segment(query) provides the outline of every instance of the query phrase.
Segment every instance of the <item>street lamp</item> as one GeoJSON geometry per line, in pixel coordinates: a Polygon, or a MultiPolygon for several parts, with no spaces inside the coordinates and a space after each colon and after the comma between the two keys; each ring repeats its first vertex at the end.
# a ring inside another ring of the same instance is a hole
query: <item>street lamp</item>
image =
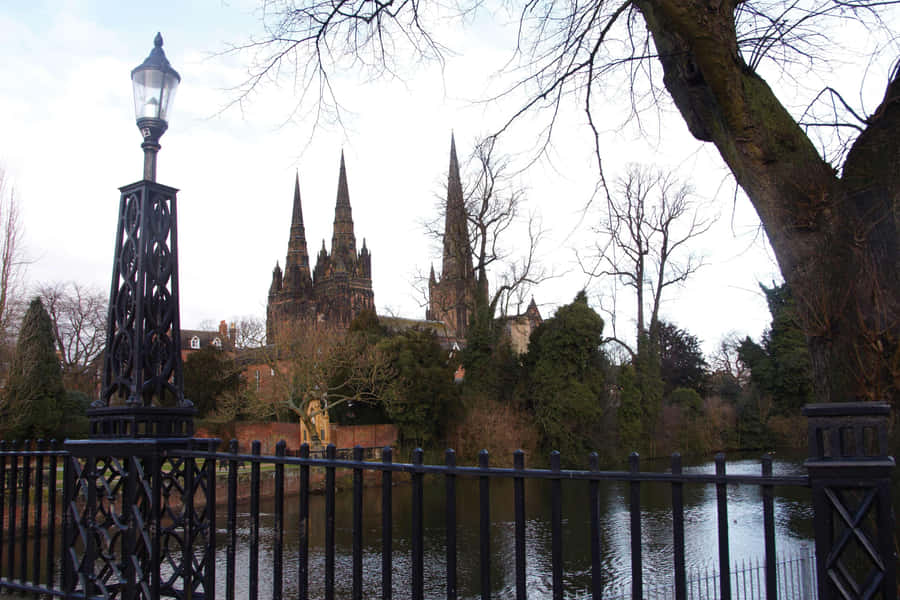
{"type": "Polygon", "coordinates": [[[137,123],[144,140],[144,178],[121,188],[109,304],[102,385],[99,396],[87,411],[90,430],[89,439],[66,441],[64,501],[67,517],[63,579],[66,596],[130,598],[208,598],[214,595],[215,532],[209,507],[215,507],[215,477],[210,460],[184,458],[177,453],[193,449],[212,451],[220,441],[193,439],[195,407],[184,397],[180,333],[176,204],[177,189],[155,182],[155,168],[160,136],[166,131],[174,93],[180,78],[165,58],[159,33],[149,57],[132,72],[137,123]]]}
{"type": "Polygon", "coordinates": [[[142,147],[145,153],[143,180],[156,181],[156,155],[160,148],[159,140],[168,127],[168,117],[177,88],[182,78],[169,63],[162,48],[163,42],[161,34],[157,32],[154,42],[154,47],[145,61],[131,72],[133,86],[136,121],[144,140],[142,147]]]}
{"type": "Polygon", "coordinates": [[[143,136],[144,168],[142,180],[119,189],[121,193],[107,326],[107,340],[101,393],[88,412],[92,438],[189,438],[193,433],[194,406],[184,398],[180,333],[176,201],[177,189],[156,183],[156,156],[160,148],[159,139],[167,129],[174,96],[181,79],[164,55],[162,36],[157,32],[152,50],[146,60],[131,72],[137,124],[143,136]]]}

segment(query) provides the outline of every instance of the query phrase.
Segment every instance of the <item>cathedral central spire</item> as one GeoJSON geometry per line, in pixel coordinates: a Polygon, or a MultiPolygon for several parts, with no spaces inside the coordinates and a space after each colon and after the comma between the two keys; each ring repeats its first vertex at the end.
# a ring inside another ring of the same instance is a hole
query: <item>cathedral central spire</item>
{"type": "Polygon", "coordinates": [[[450,163],[448,175],[447,196],[443,242],[442,280],[470,280],[474,278],[471,249],[469,242],[467,217],[462,188],[454,137],[451,133],[450,163]]]}
{"type": "Polygon", "coordinates": [[[472,253],[468,233],[468,223],[459,170],[459,166],[455,144],[455,137],[451,135],[450,163],[448,177],[443,244],[442,271],[438,281],[432,268],[429,278],[429,306],[426,312],[426,319],[443,321],[458,340],[465,340],[468,332],[469,317],[475,305],[475,279],[472,258],[472,253]]]}

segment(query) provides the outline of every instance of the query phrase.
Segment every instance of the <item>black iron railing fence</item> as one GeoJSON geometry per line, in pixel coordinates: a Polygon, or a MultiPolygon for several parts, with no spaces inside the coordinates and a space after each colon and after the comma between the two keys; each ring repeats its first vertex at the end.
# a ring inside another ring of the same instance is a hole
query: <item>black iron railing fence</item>
{"type": "Polygon", "coordinates": [[[71,598],[215,598],[216,580],[224,577],[225,600],[243,596],[235,584],[239,573],[247,573],[247,598],[257,600],[263,576],[274,600],[285,598],[285,581],[298,598],[310,598],[311,580],[318,577],[325,600],[335,599],[336,480],[346,472],[352,482],[352,560],[350,598],[402,596],[424,599],[423,482],[426,475],[442,478],[445,491],[445,567],[443,598],[457,599],[457,531],[458,479],[477,479],[479,524],[478,549],[481,598],[491,598],[491,488],[496,479],[512,479],[515,520],[515,599],[528,598],[526,573],[525,482],[531,479],[548,480],[551,492],[551,578],[553,599],[564,598],[563,505],[567,481],[586,480],[590,494],[583,505],[590,522],[590,594],[599,599],[603,593],[599,486],[608,480],[624,483],[630,518],[631,598],[644,597],[641,494],[647,483],[664,483],[671,493],[674,584],[670,597],[687,599],[689,587],[685,564],[684,487],[697,485],[715,488],[718,538],[717,598],[738,597],[732,588],[727,487],[736,483],[760,488],[765,556],[759,597],[778,598],[773,486],[811,487],[815,514],[817,585],[819,598],[896,598],[896,559],[889,485],[893,460],[887,456],[887,408],[881,405],[808,406],[813,444],[806,476],[773,476],[771,458],[762,459],[759,475],[729,474],[722,454],[715,458],[715,473],[684,473],[679,455],[672,456],[669,473],[643,472],[637,454],[630,455],[628,471],[601,471],[595,455],[588,470],[561,469],[559,454],[552,454],[549,469],[525,468],[523,452],[515,453],[513,468],[491,467],[487,451],[480,454],[477,466],[459,466],[451,449],[442,465],[426,465],[419,449],[408,463],[394,462],[391,448],[384,448],[380,461],[363,461],[363,449],[355,448],[350,459],[339,459],[330,445],[323,458],[311,457],[309,446],[302,446],[298,457],[287,456],[283,441],[273,457],[261,455],[258,441],[247,454],[233,440],[222,453],[214,440],[68,441],[63,449],[59,444],[0,444],[0,589],[71,598]],[[367,471],[381,486],[381,589],[363,589],[363,484],[367,471]],[[410,575],[401,594],[392,578],[394,495],[410,494],[410,575]],[[260,564],[260,502],[265,494],[275,504],[271,563],[260,564]],[[324,570],[310,571],[310,519],[324,520],[324,570]],[[249,502],[249,545],[246,564],[239,564],[237,514],[241,500],[249,502]],[[284,534],[291,526],[300,540],[296,560],[285,559],[284,534]],[[321,486],[325,514],[310,514],[310,495],[321,486]],[[285,493],[286,473],[299,480],[295,496],[285,493]],[[287,523],[284,503],[294,502],[299,518],[287,523]],[[225,545],[224,568],[215,564],[216,543],[225,545]],[[217,521],[216,500],[224,501],[226,522],[217,521]],[[264,491],[263,470],[272,476],[271,488],[264,491]],[[225,466],[224,481],[217,485],[216,472],[225,466]],[[249,482],[238,475],[249,464],[249,482]],[[399,478],[410,481],[408,486],[394,487],[399,478]]]}

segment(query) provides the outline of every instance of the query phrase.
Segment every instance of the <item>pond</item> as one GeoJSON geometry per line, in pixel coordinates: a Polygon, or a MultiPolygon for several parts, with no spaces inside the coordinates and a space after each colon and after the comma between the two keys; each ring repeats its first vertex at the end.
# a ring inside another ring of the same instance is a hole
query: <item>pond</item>
{"type": "MultiPolygon", "coordinates": [[[[671,585],[673,568],[671,489],[667,484],[647,483],[641,485],[643,577],[645,586],[671,585]]],[[[631,578],[629,516],[626,483],[600,483],[602,565],[605,595],[628,586],[631,578]]],[[[576,481],[563,482],[563,553],[566,596],[574,598],[589,596],[591,559],[589,540],[588,483],[576,481]]],[[[550,482],[529,479],[525,484],[527,584],[530,598],[551,598],[550,482]]],[[[686,567],[689,575],[718,569],[716,486],[692,484],[684,486],[686,567]]],[[[513,480],[491,479],[491,598],[515,598],[515,546],[513,480]]],[[[762,494],[757,486],[737,485],[728,488],[729,541],[732,564],[761,564],[764,555],[762,494]]],[[[479,481],[460,477],[457,482],[458,597],[480,597],[479,556],[479,481]]],[[[425,598],[446,597],[445,494],[443,477],[425,476],[424,495],[425,598]]],[[[776,546],[779,554],[795,554],[812,543],[812,510],[809,489],[777,486],[775,501],[776,546]]],[[[397,483],[393,491],[392,572],[394,598],[410,598],[411,486],[397,483]]],[[[363,512],[364,597],[381,597],[381,488],[365,488],[363,512]]],[[[351,589],[352,494],[348,491],[337,493],[335,527],[335,598],[349,598],[351,589]]],[[[309,581],[311,598],[323,598],[325,552],[324,497],[310,497],[309,581]]],[[[295,594],[298,564],[298,501],[289,497],[285,499],[285,529],[284,590],[287,598],[295,594]]],[[[260,598],[271,597],[271,573],[274,517],[272,500],[261,501],[260,598]]],[[[247,597],[250,521],[249,505],[238,507],[237,597],[247,597]]],[[[224,509],[217,517],[219,526],[217,556],[217,594],[224,594],[226,523],[224,509]]],[[[759,458],[740,457],[727,462],[728,474],[760,474],[759,458]]],[[[774,475],[804,475],[801,459],[777,458],[773,464],[774,475]]],[[[685,472],[715,472],[711,461],[685,466],[685,472]]],[[[666,462],[642,464],[642,470],[668,470],[666,462]]]]}

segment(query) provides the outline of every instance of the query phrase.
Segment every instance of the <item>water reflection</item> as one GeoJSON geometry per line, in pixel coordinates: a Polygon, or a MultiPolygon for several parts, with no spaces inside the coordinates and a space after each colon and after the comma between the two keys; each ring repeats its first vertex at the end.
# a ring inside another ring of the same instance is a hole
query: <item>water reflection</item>
{"type": "MultiPolygon", "coordinates": [[[[663,484],[641,485],[643,578],[646,585],[672,582],[673,552],[670,486],[663,484]]],[[[589,499],[588,482],[571,481],[563,484],[563,544],[564,578],[567,595],[576,597],[590,590],[589,499]]],[[[605,589],[628,584],[631,577],[630,524],[627,500],[628,484],[600,483],[602,569],[605,589]]],[[[550,483],[543,481],[526,481],[525,490],[527,580],[530,598],[551,597],[551,570],[550,483]]],[[[513,483],[509,480],[491,481],[491,591],[494,598],[514,598],[515,580],[515,544],[513,483]]],[[[713,485],[685,485],[685,558],[688,569],[717,565],[716,489],[713,485]]],[[[479,552],[479,493],[477,480],[457,479],[458,597],[462,598],[480,597],[479,552]]],[[[425,598],[438,598],[446,595],[445,485],[442,476],[425,476],[424,499],[425,598]]],[[[733,562],[761,558],[764,553],[762,495],[756,486],[728,486],[728,510],[730,553],[733,562]]],[[[809,489],[778,487],[775,502],[776,540],[778,551],[796,551],[812,538],[812,513],[809,489]]],[[[393,490],[392,573],[394,598],[410,598],[411,487],[400,483],[393,490]]],[[[364,596],[374,597],[381,595],[381,488],[369,488],[364,491],[363,528],[363,556],[364,596]]],[[[341,491],[336,497],[335,566],[336,598],[350,597],[352,581],[352,495],[341,491]]],[[[324,597],[324,497],[310,497],[310,597],[324,597]]],[[[298,499],[288,497],[285,502],[285,528],[284,589],[288,597],[296,593],[298,562],[298,499]]],[[[271,575],[274,517],[272,500],[261,502],[260,593],[271,596],[271,575]]],[[[238,514],[237,597],[246,597],[248,581],[250,513],[238,514]]],[[[224,593],[226,531],[220,530],[217,557],[217,592],[224,593]]],[[[760,474],[759,460],[728,462],[728,473],[760,474]]],[[[778,459],[774,465],[775,475],[803,474],[801,463],[778,459]]],[[[686,472],[715,472],[712,462],[685,467],[686,472]]],[[[225,513],[218,514],[218,524],[225,524],[225,513]]]]}

